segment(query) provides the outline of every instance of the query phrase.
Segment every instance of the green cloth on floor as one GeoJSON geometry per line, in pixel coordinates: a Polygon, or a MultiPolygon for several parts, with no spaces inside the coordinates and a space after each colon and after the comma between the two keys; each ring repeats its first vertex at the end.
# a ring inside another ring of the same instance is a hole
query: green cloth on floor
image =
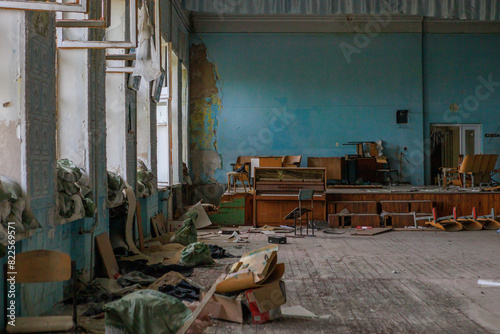
{"type": "Polygon", "coordinates": [[[122,299],[106,304],[103,308],[105,312],[105,323],[107,327],[118,329],[130,334],[175,334],[192,315],[191,310],[178,299],[158,291],[152,290],[142,290],[126,295],[122,299]]]}
{"type": "Polygon", "coordinates": [[[194,267],[198,265],[209,265],[215,263],[211,255],[210,247],[204,243],[200,242],[190,243],[181,253],[180,264],[190,267],[194,267]]]}
{"type": "Polygon", "coordinates": [[[197,212],[193,211],[187,213],[188,219],[185,220],[183,225],[176,233],[171,239],[170,241],[174,243],[178,243],[186,246],[197,241],[197,233],[196,229],[195,222],[198,216],[197,212]]]}

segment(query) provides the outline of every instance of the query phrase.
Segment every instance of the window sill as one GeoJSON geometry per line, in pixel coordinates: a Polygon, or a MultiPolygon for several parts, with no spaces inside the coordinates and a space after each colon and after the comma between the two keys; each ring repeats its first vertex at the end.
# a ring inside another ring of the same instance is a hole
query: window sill
{"type": "Polygon", "coordinates": [[[182,187],[182,184],[180,183],[172,185],[169,185],[165,183],[158,183],[157,189],[159,190],[157,191],[165,191],[170,189],[174,189],[182,187]]]}

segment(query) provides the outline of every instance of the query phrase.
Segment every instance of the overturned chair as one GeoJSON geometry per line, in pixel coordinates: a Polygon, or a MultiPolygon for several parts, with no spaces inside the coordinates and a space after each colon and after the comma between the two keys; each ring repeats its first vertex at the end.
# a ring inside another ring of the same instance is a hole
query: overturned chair
{"type": "MultiPolygon", "coordinates": [[[[61,282],[71,280],[72,290],[73,316],[52,316],[30,317],[16,317],[14,327],[8,324],[9,319],[6,311],[4,315],[5,327],[5,333],[59,333],[63,332],[72,333],[77,333],[78,327],[76,296],[76,287],[75,262],[71,260],[69,255],[61,252],[48,250],[35,250],[22,253],[16,254],[15,263],[15,268],[9,268],[8,264],[4,264],[4,302],[8,303],[8,293],[10,285],[8,281],[9,276],[8,272],[16,272],[15,277],[16,283],[24,284],[35,283],[61,282]]],[[[4,312],[6,307],[4,304],[4,312]]]]}
{"type": "Polygon", "coordinates": [[[469,183],[473,187],[479,184],[480,186],[484,184],[491,185],[493,181],[492,176],[499,172],[495,168],[499,156],[495,154],[477,154],[475,155],[466,155],[460,163],[460,156],[459,159],[459,166],[457,169],[443,168],[443,185],[445,188],[449,184],[448,178],[449,174],[458,174],[460,187],[466,188],[469,183]]]}

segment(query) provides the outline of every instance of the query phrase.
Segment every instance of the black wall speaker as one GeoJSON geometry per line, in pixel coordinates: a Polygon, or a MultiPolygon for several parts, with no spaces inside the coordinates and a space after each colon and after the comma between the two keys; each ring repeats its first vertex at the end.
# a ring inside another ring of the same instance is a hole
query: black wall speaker
{"type": "Polygon", "coordinates": [[[409,111],[407,110],[398,110],[397,113],[396,117],[397,119],[397,124],[408,124],[408,115],[409,111]]]}

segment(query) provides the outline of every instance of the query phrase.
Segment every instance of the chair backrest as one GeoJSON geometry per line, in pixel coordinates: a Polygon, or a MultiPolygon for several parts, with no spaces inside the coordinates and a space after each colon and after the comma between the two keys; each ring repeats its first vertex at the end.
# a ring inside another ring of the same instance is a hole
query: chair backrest
{"type": "Polygon", "coordinates": [[[460,167],[460,173],[491,173],[495,168],[498,157],[498,155],[476,154],[478,155],[466,155],[460,167]]]}
{"type": "Polygon", "coordinates": [[[390,163],[388,158],[384,156],[378,156],[376,157],[377,169],[381,168],[384,169],[391,169],[390,163]]]}
{"type": "Polygon", "coordinates": [[[16,278],[16,283],[30,283],[53,282],[66,281],[72,278],[72,270],[71,259],[69,255],[61,252],[49,250],[35,250],[22,253],[16,254],[16,259],[15,268],[17,273],[16,278]]]}
{"type": "Polygon", "coordinates": [[[302,156],[300,155],[298,156],[285,156],[283,163],[290,164],[296,164],[300,165],[302,156]]]}
{"type": "Polygon", "coordinates": [[[285,157],[262,157],[260,158],[259,159],[259,167],[282,167],[283,163],[283,158],[285,157]]]}
{"type": "Polygon", "coordinates": [[[485,171],[490,173],[494,171],[497,163],[498,158],[498,154],[491,154],[489,155],[488,156],[488,161],[487,165],[485,169],[485,171]]]}
{"type": "Polygon", "coordinates": [[[241,168],[243,165],[244,167],[245,172],[249,173],[250,167],[250,165],[246,164],[237,164],[239,163],[235,164],[234,168],[235,170],[241,168]]]}
{"type": "Polygon", "coordinates": [[[236,163],[239,164],[241,164],[250,163],[252,158],[254,157],[250,156],[238,156],[236,163]]]}
{"type": "Polygon", "coordinates": [[[301,189],[299,192],[299,201],[308,200],[312,200],[314,195],[314,190],[312,189],[301,189]]]}
{"type": "Polygon", "coordinates": [[[474,156],[472,155],[466,155],[463,159],[459,169],[460,174],[461,173],[467,173],[471,171],[474,163],[474,156]]]}

